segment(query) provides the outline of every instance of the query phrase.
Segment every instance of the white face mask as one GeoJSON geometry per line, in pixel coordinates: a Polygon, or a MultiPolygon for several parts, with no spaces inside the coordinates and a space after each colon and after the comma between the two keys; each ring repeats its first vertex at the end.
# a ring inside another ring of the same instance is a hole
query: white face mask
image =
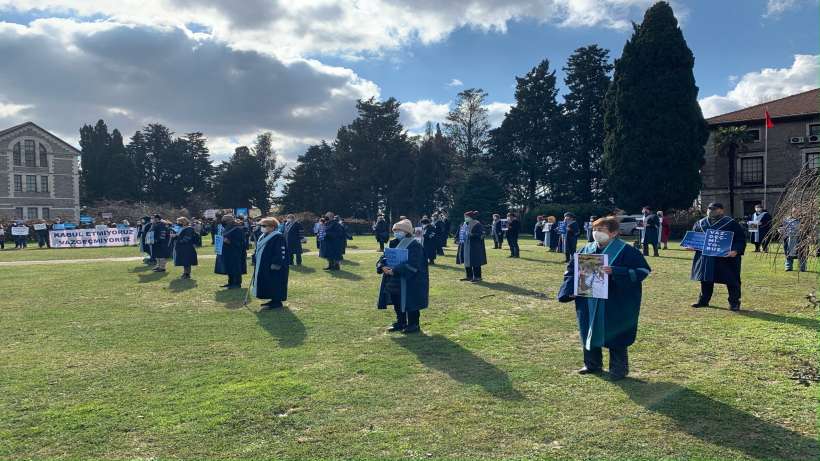
{"type": "Polygon", "coordinates": [[[593,231],[593,239],[594,239],[596,243],[603,245],[610,241],[611,238],[609,234],[605,232],[599,231],[593,231]]]}
{"type": "Polygon", "coordinates": [[[401,239],[405,238],[406,234],[405,232],[401,231],[394,231],[394,237],[397,239],[401,239]]]}

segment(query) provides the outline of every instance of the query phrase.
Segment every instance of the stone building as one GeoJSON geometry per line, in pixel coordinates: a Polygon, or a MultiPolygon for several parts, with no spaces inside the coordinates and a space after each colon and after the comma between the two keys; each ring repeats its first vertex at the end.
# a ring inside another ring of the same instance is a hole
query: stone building
{"type": "Polygon", "coordinates": [[[752,135],[752,141],[737,155],[734,182],[734,216],[750,215],[756,203],[763,203],[770,211],[774,212],[780,196],[788,182],[795,177],[804,165],[817,169],[820,165],[820,88],[707,119],[710,135],[706,145],[705,162],[702,170],[703,186],[700,199],[704,205],[713,201],[723,202],[728,215],[730,209],[729,196],[728,159],[718,154],[714,144],[714,137],[720,127],[745,125],[752,135]],[[768,129],[768,149],[766,145],[765,114],[767,108],[774,124],[773,128],[768,129]]]}
{"type": "Polygon", "coordinates": [[[80,212],[79,189],[79,150],[32,122],[28,122],[0,131],[0,222],[16,219],[32,220],[37,219],[54,220],[59,217],[66,221],[78,222],[80,212]]]}

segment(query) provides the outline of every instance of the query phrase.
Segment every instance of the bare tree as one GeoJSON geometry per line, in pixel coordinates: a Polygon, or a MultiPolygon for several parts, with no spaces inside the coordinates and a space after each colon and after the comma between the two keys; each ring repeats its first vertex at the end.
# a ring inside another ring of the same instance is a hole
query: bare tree
{"type": "Polygon", "coordinates": [[[447,121],[444,125],[446,134],[458,154],[462,159],[466,168],[470,168],[477,157],[484,153],[488,142],[490,125],[488,119],[488,112],[484,105],[485,100],[488,95],[485,91],[479,88],[470,88],[459,93],[455,106],[447,116],[447,121]]]}
{"type": "Polygon", "coordinates": [[[799,219],[799,225],[793,232],[794,249],[789,248],[789,253],[794,255],[800,260],[807,260],[817,257],[818,245],[818,234],[820,230],[820,177],[817,170],[804,166],[798,175],[789,182],[777,205],[777,211],[773,217],[772,226],[778,232],[770,232],[766,239],[771,240],[777,239],[781,244],[779,250],[773,253],[777,257],[783,250],[782,244],[787,223],[790,219],[799,219]]]}

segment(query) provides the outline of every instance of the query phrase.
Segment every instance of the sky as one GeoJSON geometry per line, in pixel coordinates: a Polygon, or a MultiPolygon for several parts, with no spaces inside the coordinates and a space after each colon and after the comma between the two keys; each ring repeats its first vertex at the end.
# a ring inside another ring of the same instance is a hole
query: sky
{"type": "MultiPolygon", "coordinates": [[[[614,60],[652,0],[75,0],[0,0],[0,129],[31,120],[76,146],[80,126],[102,119],[128,137],[148,123],[162,122],[178,134],[199,130],[207,136],[213,158],[225,161],[236,146],[250,144],[258,133],[270,131],[281,160],[291,162],[311,144],[334,137],[338,128],[354,120],[357,99],[395,97],[401,102],[401,121],[410,133],[422,132],[427,121],[442,122],[459,91],[474,87],[485,89],[491,124],[498,125],[513,102],[515,78],[547,58],[562,83],[566,58],[578,47],[596,44],[609,50],[614,60]]],[[[820,86],[820,0],[672,0],[671,4],[695,58],[694,72],[704,115],[709,117],[820,86]]]]}

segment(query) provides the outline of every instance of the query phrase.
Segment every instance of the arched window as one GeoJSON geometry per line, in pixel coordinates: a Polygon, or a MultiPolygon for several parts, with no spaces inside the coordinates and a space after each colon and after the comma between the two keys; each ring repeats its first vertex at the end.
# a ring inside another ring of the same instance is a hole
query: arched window
{"type": "Polygon", "coordinates": [[[22,166],[21,145],[18,141],[13,147],[13,165],[18,166],[22,166]]]}
{"type": "Polygon", "coordinates": [[[30,139],[24,139],[24,152],[25,166],[30,167],[36,167],[35,146],[35,141],[30,139]]]}
{"type": "Polygon", "coordinates": [[[39,166],[41,167],[48,168],[48,159],[47,150],[45,146],[41,143],[39,145],[39,166]]]}

